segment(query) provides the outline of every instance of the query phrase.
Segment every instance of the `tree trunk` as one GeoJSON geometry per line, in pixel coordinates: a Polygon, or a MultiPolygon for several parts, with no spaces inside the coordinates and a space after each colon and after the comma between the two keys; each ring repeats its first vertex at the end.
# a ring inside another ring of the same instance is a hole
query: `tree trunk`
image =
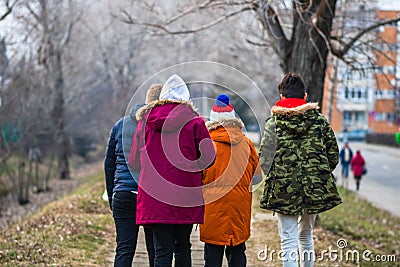
{"type": "Polygon", "coordinates": [[[44,191],[41,186],[41,183],[39,173],[39,163],[37,160],[35,163],[34,161],[35,169],[35,180],[37,181],[38,193],[42,192],[44,191]]]}
{"type": "Polygon", "coordinates": [[[50,190],[49,183],[50,178],[52,169],[55,156],[54,153],[51,157],[50,163],[49,163],[46,175],[44,181],[44,187],[43,187],[45,191],[46,191],[50,190]]]}
{"type": "Polygon", "coordinates": [[[18,201],[20,205],[23,205],[29,203],[29,197],[28,199],[29,194],[29,190],[26,190],[26,187],[30,188],[29,187],[30,182],[28,177],[25,177],[25,164],[22,160],[18,165],[18,201]]]}
{"type": "Polygon", "coordinates": [[[69,169],[68,155],[69,149],[69,144],[68,139],[66,135],[64,123],[64,95],[63,97],[64,90],[64,82],[62,64],[62,57],[61,52],[58,48],[56,51],[55,74],[56,74],[55,89],[55,98],[53,110],[53,116],[55,123],[56,127],[56,131],[55,136],[56,137],[58,165],[59,177],[62,179],[68,179],[70,174],[69,169]]]}
{"type": "Polygon", "coordinates": [[[284,72],[296,72],[302,76],[306,85],[308,93],[308,100],[311,102],[318,102],[322,110],[324,84],[327,58],[329,51],[326,40],[329,40],[329,36],[331,32],[332,22],[335,15],[336,0],[315,0],[309,11],[302,13],[302,17],[294,10],[294,19],[291,41],[292,46],[286,58],[282,60],[281,64],[284,72]],[[320,7],[325,4],[325,7],[320,7]]]}

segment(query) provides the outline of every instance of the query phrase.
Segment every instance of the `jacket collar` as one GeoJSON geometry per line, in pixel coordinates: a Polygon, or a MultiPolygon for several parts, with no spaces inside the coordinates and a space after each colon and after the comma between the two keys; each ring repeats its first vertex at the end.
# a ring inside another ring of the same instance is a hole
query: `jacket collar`
{"type": "Polygon", "coordinates": [[[243,123],[240,119],[236,118],[232,118],[234,119],[224,119],[217,121],[210,121],[206,122],[206,125],[209,131],[217,129],[217,128],[223,126],[221,127],[235,126],[239,127],[241,129],[245,128],[243,123]]]}
{"type": "Polygon", "coordinates": [[[167,104],[181,104],[186,106],[192,109],[193,112],[197,114],[196,108],[194,106],[191,102],[182,100],[175,100],[164,99],[160,100],[156,100],[149,103],[145,106],[139,109],[136,114],[136,118],[138,121],[143,120],[144,116],[153,108],[157,106],[161,106],[167,104]]]}
{"type": "Polygon", "coordinates": [[[288,99],[283,99],[278,101],[271,109],[272,114],[277,115],[283,115],[292,116],[299,115],[303,114],[309,110],[318,110],[319,108],[318,103],[308,103],[304,100],[303,99],[291,98],[286,98],[288,99]]]}

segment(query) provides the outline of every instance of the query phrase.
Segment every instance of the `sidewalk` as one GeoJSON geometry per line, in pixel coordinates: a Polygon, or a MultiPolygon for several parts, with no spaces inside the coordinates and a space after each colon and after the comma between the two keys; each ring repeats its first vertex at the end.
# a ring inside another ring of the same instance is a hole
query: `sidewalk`
{"type": "MultiPolygon", "coordinates": [[[[368,171],[367,175],[362,178],[360,189],[358,193],[361,197],[378,206],[390,212],[395,215],[400,216],[400,163],[400,149],[377,145],[362,143],[348,143],[355,154],[356,150],[360,150],[363,157],[365,158],[368,171]]],[[[355,183],[352,174],[350,174],[348,180],[348,189],[355,191],[355,183]]],[[[342,185],[343,183],[340,177],[340,166],[339,164],[334,172],[335,176],[339,178],[337,182],[338,185],[342,185]]],[[[339,144],[340,148],[343,146],[339,144]]]]}
{"type": "MultiPolygon", "coordinates": [[[[192,250],[192,266],[197,267],[204,266],[203,252],[204,247],[204,243],[201,242],[199,236],[199,229],[195,230],[196,226],[194,226],[191,236],[192,250]]],[[[138,242],[133,264],[133,266],[149,266],[147,252],[145,246],[144,233],[142,227],[140,227],[138,242]]],[[[114,254],[108,257],[109,266],[112,267],[114,260],[114,254]]],[[[223,266],[228,266],[225,259],[224,260],[223,266]]]]}
{"type": "MultiPolygon", "coordinates": [[[[197,267],[204,266],[204,243],[200,241],[200,236],[199,227],[196,231],[196,226],[194,226],[191,236],[192,250],[192,266],[197,267]]],[[[133,266],[149,266],[147,252],[145,246],[144,232],[142,227],[140,227],[138,240],[137,247],[132,267],[133,266]]],[[[248,244],[247,247],[246,253],[247,259],[247,266],[252,267],[265,266],[261,263],[252,263],[252,261],[255,261],[250,254],[251,249],[248,244]]],[[[256,221],[265,220],[269,220],[276,221],[276,216],[274,217],[269,214],[260,213],[257,216],[252,218],[252,223],[256,221]]],[[[114,253],[107,258],[109,267],[113,267],[114,257],[114,253]]],[[[252,226],[252,234],[251,238],[255,238],[254,236],[258,235],[254,231],[256,227],[252,226]]],[[[227,267],[228,265],[224,255],[223,263],[222,267],[227,267]]],[[[174,266],[174,264],[171,265],[174,266]]]]}

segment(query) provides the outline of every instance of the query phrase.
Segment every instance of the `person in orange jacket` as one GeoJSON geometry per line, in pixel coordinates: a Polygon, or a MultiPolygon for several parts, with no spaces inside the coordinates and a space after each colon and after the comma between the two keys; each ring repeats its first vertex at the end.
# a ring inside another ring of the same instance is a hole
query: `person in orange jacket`
{"type": "Polygon", "coordinates": [[[229,266],[246,266],[245,242],[250,236],[250,225],[252,196],[251,189],[253,176],[261,177],[261,171],[258,165],[258,155],[252,143],[242,132],[244,126],[241,120],[235,117],[235,113],[227,95],[222,94],[218,96],[216,103],[211,110],[210,119],[206,124],[216,149],[216,158],[214,164],[203,171],[203,192],[205,204],[204,224],[200,225],[200,240],[205,242],[204,254],[205,266],[222,266],[224,250],[229,266]]]}

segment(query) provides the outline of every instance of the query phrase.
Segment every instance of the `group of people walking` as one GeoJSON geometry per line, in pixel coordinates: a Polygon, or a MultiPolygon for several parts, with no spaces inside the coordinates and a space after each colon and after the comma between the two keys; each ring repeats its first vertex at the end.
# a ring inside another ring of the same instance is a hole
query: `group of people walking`
{"type": "Polygon", "coordinates": [[[261,169],[266,177],[264,192],[260,202],[262,208],[278,213],[278,223],[284,266],[296,266],[299,260],[303,266],[313,266],[313,257],[302,257],[303,251],[313,256],[314,248],[312,233],[316,215],[342,203],[333,180],[332,172],[340,160],[335,136],[327,121],[320,113],[316,103],[306,103],[306,87],[299,74],[287,73],[278,87],[281,98],[272,109],[272,114],[266,123],[259,154],[250,140],[243,134],[244,124],[236,115],[228,95],[222,94],[218,96],[210,113],[209,121],[199,116],[190,100],[190,92],[184,81],[177,75],[171,76],[163,85],[159,84],[150,87],[144,104],[133,107],[128,116],[120,119],[112,128],[107,146],[105,162],[106,185],[110,207],[112,211],[116,229],[116,246],[115,266],[131,266],[136,248],[139,226],[144,226],[146,243],[150,266],[171,266],[174,257],[176,267],[191,266],[191,248],[190,237],[194,224],[200,224],[200,240],[205,243],[204,252],[205,266],[222,266],[224,253],[230,266],[246,266],[245,242],[249,239],[252,197],[251,186],[261,179],[261,169]]]}
{"type": "Polygon", "coordinates": [[[359,191],[360,187],[361,177],[366,174],[367,169],[366,168],[366,164],[365,160],[362,156],[360,150],[357,150],[355,155],[353,155],[353,152],[348,143],[346,142],[343,147],[340,151],[341,175],[342,181],[345,187],[347,187],[349,174],[349,169],[351,169],[353,173],[353,178],[354,176],[356,186],[356,190],[359,191]]]}

